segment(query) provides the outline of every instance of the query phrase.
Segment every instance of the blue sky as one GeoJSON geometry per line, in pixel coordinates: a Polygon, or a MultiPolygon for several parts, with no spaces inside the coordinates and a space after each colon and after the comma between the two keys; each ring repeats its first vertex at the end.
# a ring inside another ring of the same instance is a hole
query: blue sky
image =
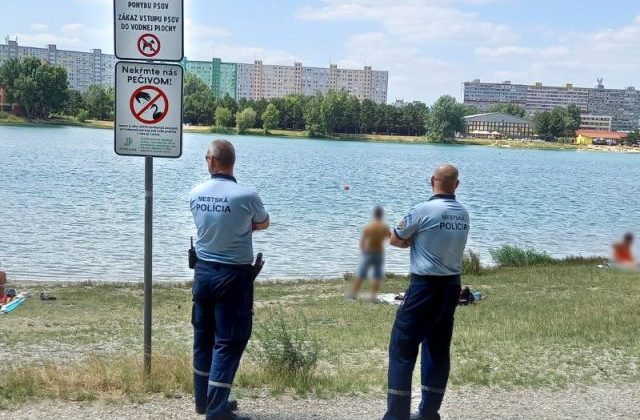
{"type": "MultiPolygon", "coordinates": [[[[640,86],[640,0],[612,0],[605,2],[590,0],[392,0],[239,0],[233,1],[185,0],[186,17],[185,40],[186,55],[192,59],[209,59],[214,55],[226,61],[250,62],[260,58],[266,63],[289,64],[301,60],[305,65],[324,66],[331,62],[343,67],[361,67],[366,64],[390,72],[389,99],[422,100],[431,102],[443,93],[461,97],[461,82],[477,78],[487,81],[510,80],[515,83],[563,84],[569,82],[582,86],[594,86],[597,77],[603,77],[606,86],[620,88],[632,85],[640,86]]],[[[54,43],[60,48],[86,50],[101,48],[106,52],[112,52],[112,0],[0,0],[3,12],[0,16],[0,34],[18,38],[19,44],[38,46],[54,43]]]]}

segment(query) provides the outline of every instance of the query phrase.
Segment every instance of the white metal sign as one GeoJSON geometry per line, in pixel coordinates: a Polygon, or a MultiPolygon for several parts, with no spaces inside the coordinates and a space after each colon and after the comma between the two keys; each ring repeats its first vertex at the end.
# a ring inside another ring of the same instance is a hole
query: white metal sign
{"type": "Polygon", "coordinates": [[[118,59],[133,60],[179,61],[183,58],[184,6],[183,0],[132,1],[128,0],[114,0],[114,14],[115,54],[118,59]]]}
{"type": "Polygon", "coordinates": [[[169,64],[157,64],[120,61],[116,65],[116,103],[115,126],[115,152],[120,155],[178,158],[182,152],[182,117],[183,71],[181,65],[169,64]]]}

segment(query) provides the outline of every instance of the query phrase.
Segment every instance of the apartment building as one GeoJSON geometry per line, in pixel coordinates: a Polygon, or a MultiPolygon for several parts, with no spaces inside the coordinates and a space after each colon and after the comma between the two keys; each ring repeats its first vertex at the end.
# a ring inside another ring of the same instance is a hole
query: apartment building
{"type": "Polygon", "coordinates": [[[207,62],[198,62],[185,60],[183,64],[186,70],[192,72],[197,75],[214,90],[214,94],[222,96],[226,94],[237,99],[271,99],[293,94],[313,95],[319,92],[325,93],[331,90],[345,90],[361,100],[368,99],[378,103],[386,103],[387,99],[388,79],[388,71],[375,71],[368,65],[361,70],[349,69],[341,69],[332,64],[329,68],[311,67],[306,67],[297,61],[293,66],[264,64],[261,60],[256,60],[253,64],[243,63],[221,63],[219,72],[214,64],[207,62]]]}
{"type": "Polygon", "coordinates": [[[186,72],[190,73],[198,77],[210,87],[215,97],[222,97],[229,96],[236,99],[236,63],[224,63],[218,58],[214,58],[210,61],[191,61],[184,58],[181,63],[186,72]]]}
{"type": "Polygon", "coordinates": [[[593,130],[611,131],[612,127],[612,117],[610,116],[597,115],[587,114],[581,114],[581,122],[580,129],[593,130]]]}
{"type": "Polygon", "coordinates": [[[611,118],[610,129],[621,131],[630,131],[636,129],[640,126],[640,92],[632,87],[625,89],[606,89],[599,78],[596,88],[575,87],[571,83],[564,86],[546,86],[540,83],[536,83],[532,85],[512,84],[509,80],[502,83],[484,83],[477,79],[471,82],[464,82],[464,103],[476,106],[479,110],[484,111],[492,104],[501,103],[512,103],[523,107],[527,112],[548,111],[558,106],[565,107],[571,104],[577,105],[588,124],[596,124],[599,129],[603,124],[602,118],[611,118]],[[593,120],[594,115],[598,117],[598,121],[593,120]]]}
{"type": "Polygon", "coordinates": [[[54,65],[60,65],[66,69],[68,77],[69,87],[76,90],[83,91],[93,84],[108,86],[114,86],[114,68],[116,60],[113,55],[105,54],[99,49],[94,49],[90,52],[71,51],[58,49],[56,45],[50,44],[45,48],[25,46],[20,46],[16,40],[7,39],[5,44],[0,44],[0,65],[11,58],[20,59],[24,57],[35,57],[54,65]]]}
{"type": "MultiPolygon", "coordinates": [[[[181,63],[187,72],[194,74],[208,85],[216,97],[230,96],[235,99],[272,99],[291,94],[313,95],[319,92],[325,93],[331,90],[345,90],[361,100],[370,99],[377,103],[387,103],[388,71],[373,71],[369,65],[361,69],[342,69],[333,63],[328,68],[306,67],[297,61],[293,66],[281,65],[268,65],[257,59],[253,64],[223,62],[219,57],[208,61],[195,61],[184,58],[181,63]]],[[[99,49],[95,49],[90,52],[60,50],[54,45],[49,45],[45,48],[20,46],[17,41],[7,39],[7,44],[0,44],[0,64],[9,59],[32,56],[55,65],[62,65],[67,71],[70,88],[83,91],[93,83],[113,87],[115,74],[114,67],[117,60],[113,55],[105,54],[99,49]]]]}

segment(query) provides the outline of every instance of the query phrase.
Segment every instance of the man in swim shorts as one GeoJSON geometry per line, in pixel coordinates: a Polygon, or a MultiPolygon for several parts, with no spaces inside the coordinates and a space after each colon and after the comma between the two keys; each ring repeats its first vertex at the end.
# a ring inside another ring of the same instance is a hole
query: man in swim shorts
{"type": "Polygon", "coordinates": [[[357,299],[360,290],[364,281],[372,270],[373,279],[371,299],[375,300],[379,291],[381,282],[384,276],[384,248],[389,236],[389,227],[384,221],[384,209],[379,206],[374,209],[373,220],[365,226],[360,241],[361,259],[357,274],[357,278],[353,285],[352,290],[347,294],[347,298],[351,300],[357,299]]]}

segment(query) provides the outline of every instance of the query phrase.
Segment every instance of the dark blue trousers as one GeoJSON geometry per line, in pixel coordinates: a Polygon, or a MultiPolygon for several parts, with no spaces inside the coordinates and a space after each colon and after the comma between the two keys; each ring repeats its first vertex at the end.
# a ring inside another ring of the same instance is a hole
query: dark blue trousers
{"type": "Polygon", "coordinates": [[[230,414],[227,405],[233,381],[243,353],[250,337],[252,328],[253,282],[250,266],[236,266],[199,261],[195,267],[193,290],[193,300],[192,321],[194,332],[193,366],[194,370],[194,391],[197,411],[206,413],[207,420],[224,418],[230,414]]]}
{"type": "Polygon", "coordinates": [[[460,276],[441,277],[412,275],[411,283],[406,292],[403,304],[399,307],[391,335],[389,350],[388,393],[388,409],[383,420],[408,420],[410,416],[411,392],[412,376],[420,345],[422,345],[421,375],[422,385],[422,398],[419,409],[422,418],[440,420],[439,411],[444,396],[450,369],[450,346],[454,324],[454,315],[460,292],[460,276]]]}

